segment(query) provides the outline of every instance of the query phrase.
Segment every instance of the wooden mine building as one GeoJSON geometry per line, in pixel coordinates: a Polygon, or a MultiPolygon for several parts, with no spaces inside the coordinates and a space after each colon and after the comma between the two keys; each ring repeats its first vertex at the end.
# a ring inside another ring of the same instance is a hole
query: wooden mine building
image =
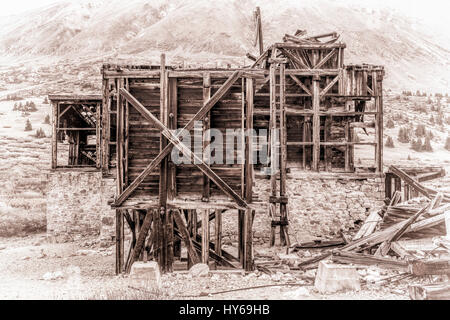
{"type": "Polygon", "coordinates": [[[383,106],[382,83],[384,72],[382,65],[344,65],[345,44],[340,42],[336,33],[307,37],[300,31],[294,36],[285,35],[283,42],[273,44],[256,58],[251,66],[225,69],[192,69],[167,66],[162,53],[160,65],[104,65],[102,69],[103,83],[102,96],[49,96],[53,107],[53,168],[72,166],[96,166],[106,176],[116,177],[116,195],[110,204],[116,211],[116,273],[129,272],[133,261],[154,258],[163,272],[171,272],[183,245],[188,251],[188,267],[199,262],[213,261],[221,268],[253,269],[252,226],[256,208],[262,207],[272,218],[272,245],[275,240],[275,232],[279,232],[282,245],[289,244],[286,185],[292,182],[287,174],[293,170],[310,171],[319,174],[383,174],[383,106]],[[208,164],[180,141],[180,136],[169,130],[183,128],[195,135],[204,135],[207,128],[215,128],[225,132],[226,128],[280,130],[280,143],[275,143],[269,133],[268,142],[272,169],[277,174],[265,175],[260,164],[252,164],[253,142],[246,136],[241,140],[246,162],[242,164],[208,164]],[[235,256],[222,249],[222,213],[231,208],[238,220],[239,254],[235,256]],[[354,156],[355,146],[369,146],[374,157],[373,163],[364,167],[355,164],[354,156]],[[256,175],[264,177],[271,191],[269,199],[262,199],[252,190],[256,175]],[[185,156],[196,160],[196,164],[175,165],[171,158],[172,148],[178,148],[185,156]],[[58,162],[58,146],[67,140],[69,147],[68,162],[62,165],[58,162]],[[371,141],[357,141],[354,134],[355,127],[370,132],[371,141]],[[124,248],[125,225],[130,228],[132,240],[129,248],[124,248]],[[194,130],[194,121],[203,121],[203,131],[194,130]],[[214,232],[210,232],[210,221],[214,221],[214,232]],[[279,171],[273,164],[279,161],[279,171]]]}

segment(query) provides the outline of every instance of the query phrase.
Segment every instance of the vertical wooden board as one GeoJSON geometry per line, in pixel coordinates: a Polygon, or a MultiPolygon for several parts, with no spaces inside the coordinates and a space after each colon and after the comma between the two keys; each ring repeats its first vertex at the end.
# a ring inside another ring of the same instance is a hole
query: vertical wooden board
{"type": "Polygon", "coordinates": [[[57,102],[51,102],[52,106],[52,157],[52,169],[56,169],[57,165],[57,136],[58,132],[57,128],[59,123],[59,107],[57,102]]]}
{"type": "Polygon", "coordinates": [[[241,265],[244,266],[244,215],[245,215],[243,210],[238,210],[238,255],[241,265]]]}
{"type": "MultiPolygon", "coordinates": [[[[123,136],[124,142],[122,160],[123,158],[123,185],[124,187],[128,186],[129,182],[128,181],[128,167],[129,163],[128,159],[129,141],[129,110],[130,106],[127,101],[124,101],[124,105],[123,106],[124,110],[121,115],[124,128],[123,129],[124,131],[123,136]]],[[[129,89],[129,79],[127,78],[125,79],[124,80],[124,86],[128,91],[129,89]]]]}
{"type": "Polygon", "coordinates": [[[313,159],[312,170],[317,171],[319,170],[320,150],[320,118],[319,114],[320,110],[320,78],[316,76],[313,80],[313,113],[314,111],[313,118],[313,159]]]}
{"type": "MultiPolygon", "coordinates": [[[[168,88],[169,92],[169,104],[168,102],[169,112],[168,127],[171,129],[177,129],[178,106],[177,85],[177,78],[169,78],[168,88]]],[[[177,192],[176,176],[177,170],[176,165],[170,159],[169,164],[168,182],[169,186],[168,193],[168,198],[171,199],[176,198],[177,192]]]]}
{"type": "MultiPolygon", "coordinates": [[[[205,72],[203,79],[203,105],[210,99],[211,95],[211,78],[209,72],[205,72]]],[[[202,151],[204,151],[207,145],[206,140],[209,140],[209,137],[206,137],[206,131],[210,128],[211,124],[211,112],[208,112],[203,122],[203,146],[202,151]]],[[[210,181],[208,177],[203,173],[203,198],[205,201],[209,199],[210,195],[210,181]]]]}
{"type": "Polygon", "coordinates": [[[99,169],[101,168],[102,159],[101,148],[101,127],[102,129],[101,120],[101,104],[97,103],[96,106],[96,168],[99,169]]]}
{"type": "MultiPolygon", "coordinates": [[[[252,196],[253,176],[254,172],[253,171],[253,138],[246,135],[246,156],[245,160],[246,165],[245,172],[245,189],[246,193],[245,197],[248,203],[252,203],[252,196]]],[[[246,129],[250,131],[253,129],[253,121],[254,99],[254,80],[250,78],[246,80],[246,129]]]]}
{"type": "Polygon", "coordinates": [[[208,264],[209,256],[209,245],[210,231],[209,214],[209,210],[207,209],[203,209],[202,212],[202,255],[201,260],[202,258],[202,263],[207,264],[208,264]]]}
{"type": "Polygon", "coordinates": [[[215,229],[215,250],[216,254],[221,255],[222,243],[222,210],[216,209],[215,212],[215,225],[214,223],[215,229]]]}
{"type": "Polygon", "coordinates": [[[244,269],[247,271],[252,271],[253,269],[253,234],[252,230],[253,218],[253,210],[251,209],[246,209],[244,215],[244,269]]]}

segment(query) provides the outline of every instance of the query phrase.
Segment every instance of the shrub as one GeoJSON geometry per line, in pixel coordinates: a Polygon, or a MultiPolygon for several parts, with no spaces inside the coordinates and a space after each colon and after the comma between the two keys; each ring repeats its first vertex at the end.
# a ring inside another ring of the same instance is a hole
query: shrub
{"type": "Polygon", "coordinates": [[[424,142],[422,146],[421,145],[421,149],[422,151],[431,152],[433,151],[431,144],[430,138],[428,137],[426,137],[424,142]]]}
{"type": "Polygon", "coordinates": [[[424,125],[423,124],[419,124],[419,126],[418,124],[415,130],[415,135],[418,137],[424,137],[426,133],[426,130],[424,125]]]}
{"type": "Polygon", "coordinates": [[[402,143],[406,143],[410,142],[410,137],[411,137],[410,133],[410,129],[409,129],[405,127],[402,127],[399,129],[398,136],[397,140],[402,143]]]}
{"type": "Polygon", "coordinates": [[[44,98],[43,104],[49,104],[47,96],[44,98]]]}
{"type": "Polygon", "coordinates": [[[413,110],[417,112],[423,113],[427,113],[427,109],[426,106],[419,104],[415,103],[413,107],[413,110]]]}
{"type": "Polygon", "coordinates": [[[29,119],[27,119],[25,127],[25,131],[32,131],[32,127],[31,123],[29,119]]]}
{"type": "Polygon", "coordinates": [[[419,137],[417,140],[413,139],[411,141],[411,149],[413,149],[415,151],[420,152],[422,149],[422,141],[419,137]]]}
{"type": "Polygon", "coordinates": [[[50,124],[50,116],[48,115],[46,115],[44,120],[44,124],[50,124]]]}
{"type": "Polygon", "coordinates": [[[393,148],[395,147],[394,144],[393,140],[389,135],[386,140],[385,145],[386,147],[393,148]]]}
{"type": "Polygon", "coordinates": [[[449,151],[450,151],[450,136],[447,136],[444,148],[449,151]]]}
{"type": "Polygon", "coordinates": [[[394,126],[395,126],[393,121],[392,119],[388,119],[388,121],[386,123],[386,128],[394,128],[394,126]]]}
{"type": "Polygon", "coordinates": [[[38,138],[44,138],[46,137],[45,133],[42,128],[40,128],[37,130],[36,131],[35,137],[38,138]]]}

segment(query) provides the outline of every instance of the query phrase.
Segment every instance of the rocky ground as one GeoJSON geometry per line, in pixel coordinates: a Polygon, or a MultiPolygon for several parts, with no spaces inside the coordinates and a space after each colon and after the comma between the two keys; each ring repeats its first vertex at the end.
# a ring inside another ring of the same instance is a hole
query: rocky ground
{"type": "MultiPolygon", "coordinates": [[[[48,243],[44,234],[39,234],[18,238],[0,238],[0,299],[237,299],[366,299],[409,299],[407,285],[416,282],[428,282],[434,279],[422,279],[404,280],[393,283],[380,280],[398,275],[398,272],[382,270],[374,267],[359,269],[362,290],[322,295],[314,287],[315,270],[301,271],[279,271],[271,275],[255,272],[245,274],[233,272],[219,272],[211,271],[207,276],[197,277],[185,271],[162,275],[161,280],[162,286],[160,290],[132,286],[127,276],[114,276],[114,247],[101,247],[94,238],[70,243],[56,244],[48,243]],[[235,290],[258,286],[263,287],[243,290],[235,290]]],[[[256,249],[256,254],[277,254],[285,250],[280,248],[274,249],[260,247],[256,249]]]]}

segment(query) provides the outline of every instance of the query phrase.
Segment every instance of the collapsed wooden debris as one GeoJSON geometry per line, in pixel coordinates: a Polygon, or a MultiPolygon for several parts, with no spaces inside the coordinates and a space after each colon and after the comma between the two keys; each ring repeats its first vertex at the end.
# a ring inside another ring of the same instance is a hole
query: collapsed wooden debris
{"type": "MultiPolygon", "coordinates": [[[[350,242],[328,241],[320,241],[293,245],[293,252],[308,248],[324,248],[328,246],[340,246],[319,255],[298,263],[295,269],[306,270],[312,268],[316,268],[319,261],[330,258],[334,263],[349,264],[361,267],[375,266],[384,269],[400,271],[408,278],[435,275],[450,275],[450,242],[445,233],[445,214],[450,211],[449,194],[443,193],[425,186],[410,176],[403,170],[392,165],[388,171],[393,173],[405,183],[424,197],[401,202],[401,193],[397,190],[381,209],[371,211],[366,220],[350,242]]],[[[448,298],[449,292],[448,284],[440,284],[433,286],[411,286],[410,291],[411,298],[418,299],[448,298]]],[[[433,175],[438,178],[443,175],[433,175]]]]}

